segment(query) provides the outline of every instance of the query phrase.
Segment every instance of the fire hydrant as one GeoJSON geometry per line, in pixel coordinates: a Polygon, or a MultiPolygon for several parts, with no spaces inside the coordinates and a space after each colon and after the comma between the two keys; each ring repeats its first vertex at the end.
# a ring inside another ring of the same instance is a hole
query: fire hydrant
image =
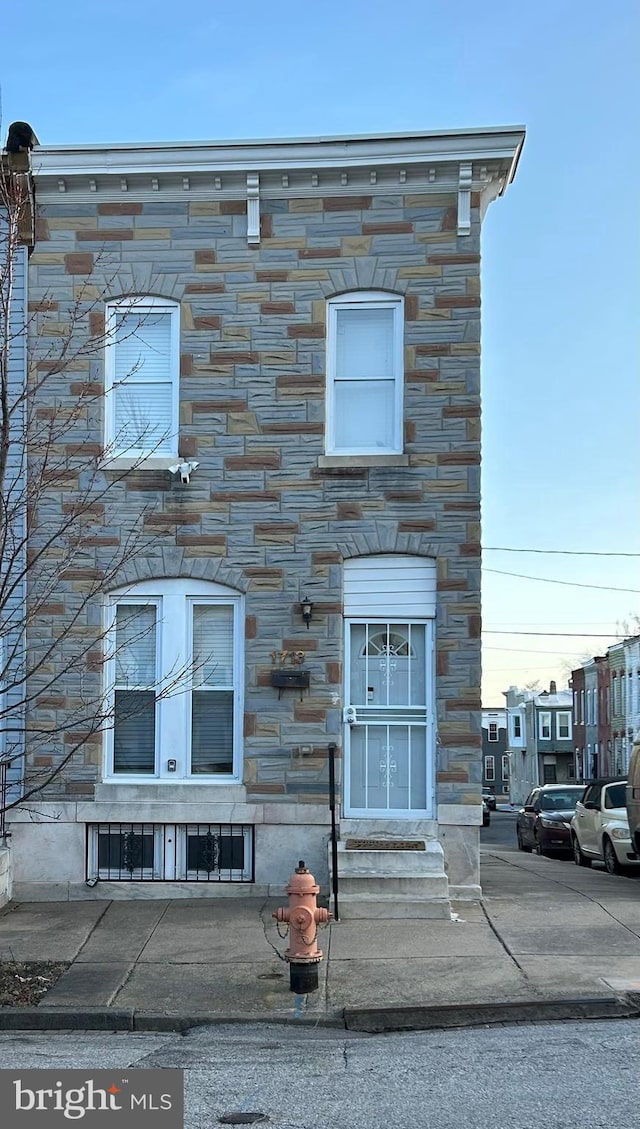
{"type": "Polygon", "coordinates": [[[317,946],[317,926],[328,922],[333,915],[327,910],[317,906],[317,898],[320,888],[316,883],[314,877],[305,866],[304,860],[300,860],[297,868],[290,878],[286,891],[289,896],[289,907],[280,907],[272,916],[279,922],[285,922],[289,925],[290,944],[284,955],[290,966],[290,990],[299,994],[304,994],[318,989],[318,966],[324,954],[317,946]]]}

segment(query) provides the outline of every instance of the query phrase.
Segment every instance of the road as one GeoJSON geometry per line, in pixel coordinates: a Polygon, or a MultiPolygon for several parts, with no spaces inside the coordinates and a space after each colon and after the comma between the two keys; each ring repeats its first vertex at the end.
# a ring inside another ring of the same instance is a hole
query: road
{"type": "Polygon", "coordinates": [[[144,1034],[0,1034],[0,1059],[4,1068],[50,1067],[125,1068],[146,1067],[175,1067],[185,1069],[186,1129],[213,1129],[225,1113],[265,1113],[272,1129],[389,1129],[488,1129],[574,1129],[629,1128],[637,1126],[637,1076],[640,1021],[608,1021],[373,1036],[361,1036],[330,1029],[261,1025],[193,1029],[187,1036],[144,1034]]]}
{"type": "Polygon", "coordinates": [[[516,832],[515,828],[517,809],[512,812],[491,811],[491,822],[489,826],[481,828],[481,846],[512,846],[516,849],[516,832]]]}

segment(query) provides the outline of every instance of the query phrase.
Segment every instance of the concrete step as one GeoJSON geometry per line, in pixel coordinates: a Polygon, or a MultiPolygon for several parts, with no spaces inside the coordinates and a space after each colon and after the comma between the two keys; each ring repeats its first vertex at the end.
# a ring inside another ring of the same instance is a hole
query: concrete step
{"type": "MultiPolygon", "coordinates": [[[[349,840],[338,842],[339,905],[341,918],[399,918],[446,919],[450,917],[448,882],[444,867],[444,855],[440,843],[435,840],[417,840],[421,849],[396,849],[392,846],[394,839],[387,835],[389,846],[386,850],[381,845],[384,840],[379,837],[375,840],[375,849],[353,849],[348,846],[349,840]]],[[[329,865],[331,870],[331,854],[329,850],[329,865]]]]}

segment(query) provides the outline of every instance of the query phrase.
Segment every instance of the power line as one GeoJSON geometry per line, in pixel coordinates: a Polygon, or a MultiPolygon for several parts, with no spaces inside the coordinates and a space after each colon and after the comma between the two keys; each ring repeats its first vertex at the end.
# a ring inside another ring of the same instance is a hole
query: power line
{"type": "Polygon", "coordinates": [[[566,581],[548,578],[539,577],[493,569],[484,569],[484,572],[503,575],[535,581],[575,587],[612,591],[640,594],[640,589],[632,589],[583,583],[566,581]]]}
{"type": "Polygon", "coordinates": [[[528,631],[504,630],[487,629],[482,632],[484,634],[492,634],[528,636],[561,637],[568,637],[592,639],[599,638],[607,639],[616,638],[625,638],[626,636],[615,632],[611,632],[604,634],[580,632],[581,633],[568,632],[528,631]]]}
{"type": "Polygon", "coordinates": [[[490,551],[545,554],[613,557],[624,557],[635,558],[640,557],[640,553],[632,552],[595,551],[575,550],[542,549],[538,548],[524,548],[504,547],[482,546],[483,551],[490,551]]]}

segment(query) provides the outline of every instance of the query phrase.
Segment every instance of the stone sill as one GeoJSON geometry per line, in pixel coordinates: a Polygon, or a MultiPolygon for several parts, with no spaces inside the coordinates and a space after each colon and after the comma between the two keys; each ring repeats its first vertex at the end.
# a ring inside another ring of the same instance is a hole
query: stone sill
{"type": "Polygon", "coordinates": [[[106,471],[126,471],[130,470],[147,471],[167,470],[181,460],[177,454],[173,456],[140,456],[136,457],[128,456],[114,456],[100,461],[100,469],[106,471]]]}
{"type": "Polygon", "coordinates": [[[318,467],[325,469],[339,468],[358,469],[364,469],[372,467],[403,467],[409,465],[409,455],[391,454],[389,455],[366,455],[344,456],[318,456],[318,467]]]}
{"type": "Polygon", "coordinates": [[[122,802],[126,803],[149,802],[176,803],[182,802],[201,803],[205,802],[237,804],[246,801],[246,790],[243,784],[228,781],[218,782],[214,780],[181,782],[168,779],[163,781],[126,783],[121,781],[113,782],[107,781],[96,785],[94,803],[107,802],[111,803],[122,802]],[[207,796],[203,795],[203,788],[208,790],[207,796]]]}

